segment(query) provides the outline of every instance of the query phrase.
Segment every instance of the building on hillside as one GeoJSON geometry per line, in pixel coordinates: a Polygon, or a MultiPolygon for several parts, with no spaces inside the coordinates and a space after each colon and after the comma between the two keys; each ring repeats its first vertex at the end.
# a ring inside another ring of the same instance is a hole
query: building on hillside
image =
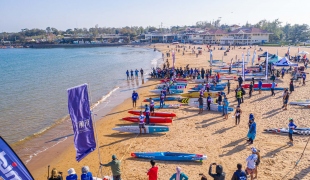
{"type": "Polygon", "coordinates": [[[149,33],[145,34],[145,40],[152,43],[171,43],[175,41],[177,41],[177,35],[175,34],[167,34],[159,32],[152,32],[154,33],[149,33]]]}

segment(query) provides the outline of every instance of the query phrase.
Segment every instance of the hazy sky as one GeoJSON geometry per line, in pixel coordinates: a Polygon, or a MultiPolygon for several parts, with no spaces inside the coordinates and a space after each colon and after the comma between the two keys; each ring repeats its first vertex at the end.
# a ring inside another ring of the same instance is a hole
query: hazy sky
{"type": "Polygon", "coordinates": [[[244,24],[248,21],[250,23],[255,23],[263,19],[272,20],[279,18],[283,23],[300,24],[305,23],[310,25],[310,0],[214,0],[54,0],[50,1],[46,0],[0,0],[0,32],[15,32],[19,31],[23,28],[45,28],[49,26],[62,30],[76,27],[81,28],[85,27],[88,28],[93,27],[97,24],[101,27],[145,26],[154,26],[158,27],[162,22],[164,27],[169,27],[175,25],[192,25],[199,21],[209,21],[215,20],[221,17],[221,24],[244,24]]]}

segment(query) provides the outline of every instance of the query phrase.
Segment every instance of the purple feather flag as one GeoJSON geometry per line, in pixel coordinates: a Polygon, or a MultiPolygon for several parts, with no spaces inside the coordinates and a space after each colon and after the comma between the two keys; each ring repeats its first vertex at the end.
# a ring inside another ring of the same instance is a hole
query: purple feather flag
{"type": "Polygon", "coordinates": [[[72,123],[74,134],[74,143],[76,151],[76,159],[78,162],[88,155],[90,153],[95,150],[96,146],[96,141],[95,141],[93,125],[91,115],[89,100],[87,87],[87,83],[67,90],[68,92],[68,108],[72,123]]]}

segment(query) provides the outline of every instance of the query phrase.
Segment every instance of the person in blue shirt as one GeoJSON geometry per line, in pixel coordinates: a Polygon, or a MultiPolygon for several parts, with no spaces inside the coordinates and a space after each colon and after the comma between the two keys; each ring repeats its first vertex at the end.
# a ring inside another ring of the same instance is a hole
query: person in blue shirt
{"type": "Polygon", "coordinates": [[[126,73],[127,77],[127,80],[129,80],[129,71],[127,69],[126,73]]]}
{"type": "Polygon", "coordinates": [[[82,169],[81,180],[93,180],[92,174],[89,170],[89,167],[87,166],[83,166],[82,169]]]}
{"type": "Polygon", "coordinates": [[[133,79],[133,72],[132,68],[130,72],[131,76],[131,79],[133,79]]]}
{"type": "Polygon", "coordinates": [[[298,127],[294,124],[293,119],[294,118],[289,118],[289,122],[288,126],[289,130],[289,135],[288,133],[289,137],[290,142],[288,142],[292,145],[290,146],[293,146],[293,130],[297,128],[298,127]]]}
{"type": "Polygon", "coordinates": [[[276,84],[273,80],[271,87],[271,96],[275,96],[274,90],[275,88],[276,84]]]}
{"type": "Polygon", "coordinates": [[[135,91],[133,91],[132,96],[133,107],[136,107],[136,103],[137,99],[139,99],[138,93],[135,91]]]}
{"type": "Polygon", "coordinates": [[[182,172],[181,173],[181,168],[179,167],[176,168],[176,173],[171,176],[170,180],[188,180],[189,179],[187,175],[182,172]]]}
{"type": "Polygon", "coordinates": [[[138,71],[136,68],[135,73],[135,77],[138,78],[139,69],[138,71]]]}
{"type": "Polygon", "coordinates": [[[251,113],[249,117],[249,128],[248,135],[249,141],[248,139],[249,144],[253,144],[253,142],[256,136],[256,123],[254,121],[254,115],[251,113]]]}
{"type": "Polygon", "coordinates": [[[226,119],[227,121],[228,117],[228,109],[229,103],[227,97],[225,96],[223,103],[223,107],[224,119],[226,119]]]}
{"type": "Polygon", "coordinates": [[[261,94],[261,90],[263,82],[262,84],[262,80],[259,80],[258,84],[259,94],[261,94]]]}
{"type": "Polygon", "coordinates": [[[164,102],[165,96],[163,92],[162,92],[160,96],[160,108],[163,108],[164,104],[164,102]]]}
{"type": "Polygon", "coordinates": [[[67,175],[66,180],[77,180],[78,178],[78,176],[77,176],[75,171],[74,168],[70,168],[68,171],[68,177],[67,175]]]}
{"type": "Polygon", "coordinates": [[[303,83],[302,85],[305,85],[306,74],[305,71],[302,75],[303,83]]]}

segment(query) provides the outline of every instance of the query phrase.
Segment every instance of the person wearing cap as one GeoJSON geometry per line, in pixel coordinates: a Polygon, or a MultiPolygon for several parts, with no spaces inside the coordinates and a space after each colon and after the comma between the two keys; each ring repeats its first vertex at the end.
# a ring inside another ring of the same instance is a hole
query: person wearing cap
{"type": "Polygon", "coordinates": [[[249,144],[253,144],[253,142],[256,136],[256,123],[254,121],[254,115],[251,113],[249,117],[249,128],[248,135],[249,141],[248,139],[249,144]]]}
{"type": "Polygon", "coordinates": [[[293,146],[293,130],[297,128],[298,127],[294,124],[293,119],[294,118],[289,118],[289,122],[288,126],[289,130],[289,134],[288,132],[290,142],[288,142],[292,145],[290,146],[293,146]]]}
{"type": "Polygon", "coordinates": [[[110,166],[112,171],[113,179],[114,180],[121,180],[121,173],[120,166],[120,162],[117,158],[116,155],[112,155],[112,161],[106,164],[104,164],[100,163],[101,166],[109,167],[110,166]]]}
{"type": "Polygon", "coordinates": [[[180,167],[177,167],[176,169],[176,173],[171,176],[170,180],[188,180],[188,176],[182,172],[180,167]]]}
{"type": "Polygon", "coordinates": [[[158,168],[159,167],[155,166],[155,161],[153,160],[151,160],[150,163],[152,167],[151,167],[147,173],[148,177],[149,175],[149,180],[157,180],[158,176],[158,168]]]}
{"type": "Polygon", "coordinates": [[[67,175],[66,180],[77,180],[78,178],[78,177],[74,169],[75,168],[72,168],[68,169],[68,177],[67,175]]]}
{"type": "Polygon", "coordinates": [[[239,179],[245,180],[247,179],[247,175],[246,175],[245,171],[242,170],[242,164],[238,163],[237,165],[237,169],[234,173],[231,179],[232,180],[241,180],[239,179]]]}
{"type": "Polygon", "coordinates": [[[87,166],[83,166],[81,170],[82,172],[81,176],[81,180],[93,180],[92,174],[89,170],[89,167],[87,166]]]}
{"type": "Polygon", "coordinates": [[[253,147],[251,149],[252,153],[246,160],[247,164],[246,173],[248,175],[250,175],[251,179],[252,180],[253,180],[253,176],[255,172],[256,166],[256,162],[258,158],[257,154],[255,153],[257,153],[257,149],[253,147]]]}
{"type": "Polygon", "coordinates": [[[133,107],[136,107],[136,103],[137,99],[139,99],[138,93],[135,91],[133,91],[132,96],[133,107]]]}

